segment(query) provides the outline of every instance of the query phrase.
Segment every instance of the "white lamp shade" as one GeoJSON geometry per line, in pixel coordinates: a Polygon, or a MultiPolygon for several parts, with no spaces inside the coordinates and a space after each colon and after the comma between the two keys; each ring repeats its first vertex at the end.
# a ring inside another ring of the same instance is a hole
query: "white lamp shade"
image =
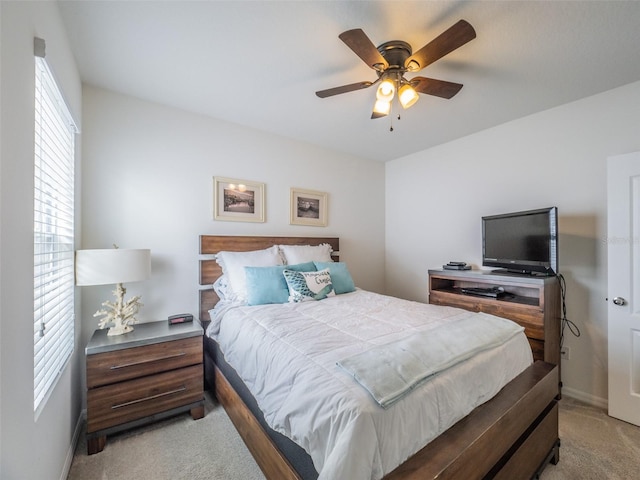
{"type": "Polygon", "coordinates": [[[389,115],[391,107],[391,103],[387,101],[381,100],[376,100],[373,110],[374,114],[381,116],[389,115]]]}
{"type": "Polygon", "coordinates": [[[151,268],[150,249],[115,249],[76,250],[76,285],[82,286],[127,283],[144,280],[150,277],[151,268]]]}
{"type": "Polygon", "coordinates": [[[383,80],[378,87],[376,94],[377,100],[382,101],[389,102],[393,99],[395,91],[395,84],[391,79],[387,78],[387,79],[383,80]]]}
{"type": "Polygon", "coordinates": [[[404,84],[400,89],[398,94],[401,105],[406,109],[412,106],[418,101],[419,97],[417,93],[413,87],[409,84],[404,84]]]}

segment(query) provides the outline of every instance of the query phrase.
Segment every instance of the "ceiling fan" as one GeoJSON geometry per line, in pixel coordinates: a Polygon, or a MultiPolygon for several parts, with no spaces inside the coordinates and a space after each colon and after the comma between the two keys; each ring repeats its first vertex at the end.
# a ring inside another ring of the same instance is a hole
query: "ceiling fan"
{"type": "Polygon", "coordinates": [[[371,119],[383,117],[390,113],[392,100],[397,91],[399,103],[406,109],[413,105],[419,98],[418,93],[427,94],[449,99],[458,93],[463,85],[456,83],[419,76],[406,80],[405,73],[419,71],[475,38],[476,33],[472,26],[463,19],[455,24],[430,42],[414,53],[408,43],[398,40],[389,41],[375,47],[362,29],[351,29],[340,34],[339,38],[371,68],[375,70],[379,77],[374,81],[365,81],[332,88],[315,92],[318,97],[323,98],[363,89],[379,83],[371,119]]]}

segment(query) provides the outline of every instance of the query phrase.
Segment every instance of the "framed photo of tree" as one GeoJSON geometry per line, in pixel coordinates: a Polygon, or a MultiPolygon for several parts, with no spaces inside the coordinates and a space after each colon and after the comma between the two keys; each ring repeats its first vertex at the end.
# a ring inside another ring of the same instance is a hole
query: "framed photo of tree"
{"type": "Polygon", "coordinates": [[[214,177],[214,220],[249,222],[265,222],[265,198],[264,193],[265,187],[264,183],[260,183],[244,180],[221,177],[214,177]]]}
{"type": "Polygon", "coordinates": [[[328,193],[296,188],[291,188],[290,215],[290,224],[295,225],[320,226],[327,226],[328,193]]]}

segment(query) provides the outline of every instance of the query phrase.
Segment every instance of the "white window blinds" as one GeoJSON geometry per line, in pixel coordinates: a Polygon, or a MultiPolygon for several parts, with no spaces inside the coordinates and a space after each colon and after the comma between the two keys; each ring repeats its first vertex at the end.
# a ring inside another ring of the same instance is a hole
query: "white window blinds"
{"type": "Polygon", "coordinates": [[[38,411],[62,372],[74,349],[74,144],[76,128],[68,109],[44,58],[44,41],[35,39],[35,131],[34,180],[34,411],[38,411]]]}

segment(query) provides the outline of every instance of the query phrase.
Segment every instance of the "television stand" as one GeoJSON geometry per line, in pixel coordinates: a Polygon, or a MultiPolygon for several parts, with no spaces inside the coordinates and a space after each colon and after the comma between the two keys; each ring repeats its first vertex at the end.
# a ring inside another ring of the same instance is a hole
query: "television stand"
{"type": "Polygon", "coordinates": [[[443,270],[429,270],[429,304],[453,306],[476,312],[483,312],[509,319],[523,326],[532,349],[534,360],[543,360],[549,363],[560,365],[560,325],[561,311],[560,288],[558,280],[552,276],[517,275],[492,271],[476,270],[459,271],[443,270]],[[465,294],[462,289],[489,289],[501,286],[505,293],[496,297],[490,297],[465,294]]]}

